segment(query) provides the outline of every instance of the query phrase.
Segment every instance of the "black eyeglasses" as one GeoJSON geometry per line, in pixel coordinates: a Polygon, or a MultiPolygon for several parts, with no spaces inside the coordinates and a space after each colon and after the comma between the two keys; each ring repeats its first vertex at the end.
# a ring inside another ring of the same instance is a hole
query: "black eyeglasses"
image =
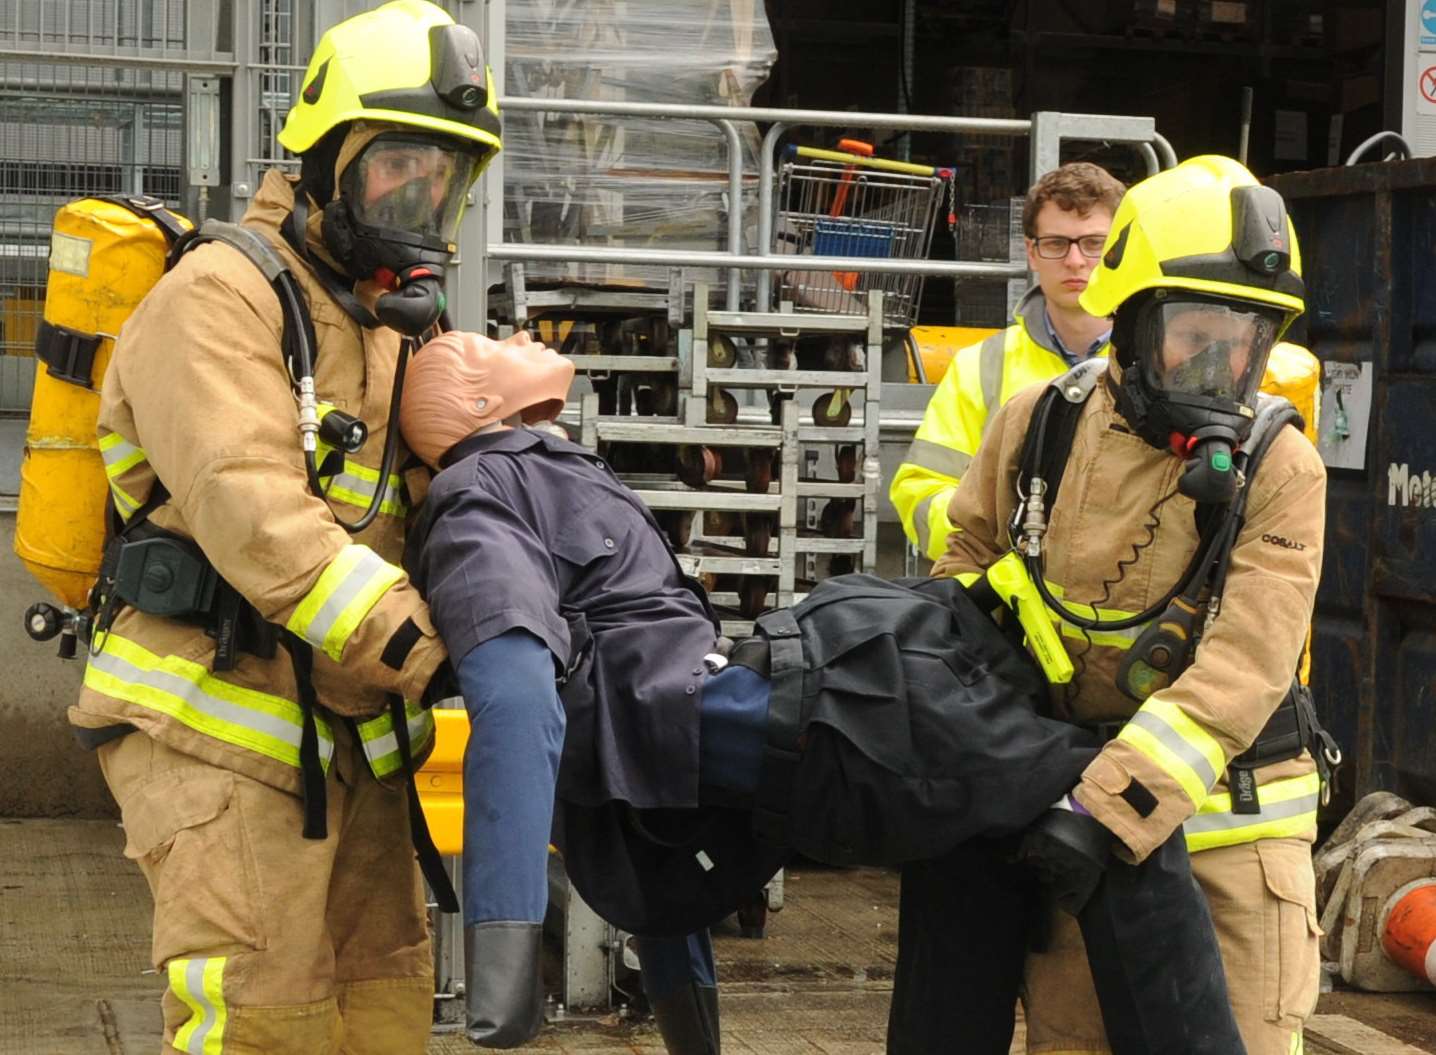
{"type": "Polygon", "coordinates": [[[1062,259],[1067,256],[1072,245],[1076,244],[1084,257],[1095,259],[1100,257],[1106,240],[1106,235],[1089,235],[1076,238],[1061,236],[1044,236],[1032,239],[1038,256],[1045,259],[1062,259]]]}

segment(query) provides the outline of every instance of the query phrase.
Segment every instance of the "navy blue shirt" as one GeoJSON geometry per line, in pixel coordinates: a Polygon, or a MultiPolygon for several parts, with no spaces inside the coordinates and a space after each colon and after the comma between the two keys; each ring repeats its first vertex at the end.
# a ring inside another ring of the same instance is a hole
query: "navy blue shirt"
{"type": "Polygon", "coordinates": [[[544,433],[519,429],[476,435],[456,446],[433,482],[407,544],[406,565],[456,666],[473,647],[518,627],[546,643],[560,677],[568,725],[558,789],[563,798],[588,805],[617,800],[642,808],[697,805],[699,708],[704,670],[701,658],[715,646],[717,630],[704,596],[680,571],[663,535],[642,503],[592,451],[544,433]]]}

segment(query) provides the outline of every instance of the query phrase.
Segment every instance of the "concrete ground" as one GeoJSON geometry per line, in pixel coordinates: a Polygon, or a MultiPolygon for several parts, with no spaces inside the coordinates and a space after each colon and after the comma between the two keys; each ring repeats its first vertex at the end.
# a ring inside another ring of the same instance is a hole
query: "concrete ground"
{"type": "Polygon", "coordinates": [[[0,418],[0,655],[6,659],[4,677],[0,679],[0,751],[0,816],[99,818],[114,815],[115,808],[92,755],[77,745],[66,721],[66,709],[78,698],[84,661],[57,659],[57,642],[35,643],[23,631],[23,613],[34,601],[53,600],[20,563],[13,550],[16,515],[6,511],[6,473],[18,472],[18,464],[6,460],[19,451],[14,419],[0,418]]]}
{"type": "MultiPolygon", "coordinates": [[[[150,899],[138,870],[121,856],[122,835],[113,821],[51,820],[0,820],[0,1055],[153,1055],[159,1048],[158,996],[163,984],[148,964],[150,899]]],[[[726,1055],[881,1055],[895,952],[896,877],[877,870],[842,871],[809,867],[788,872],[784,911],[769,917],[768,936],[761,942],[720,935],[717,946],[726,1055]]],[[[1308,1055],[1436,1055],[1436,993],[1392,996],[1339,992],[1324,995],[1306,1038],[1308,1055]]],[[[548,1026],[528,1050],[589,1055],[660,1055],[664,1048],[651,1022],[632,1022],[617,1013],[605,1016],[566,1016],[548,1026]]],[[[476,1050],[458,1033],[438,1033],[429,1046],[429,1055],[458,1055],[476,1050]]],[[[953,1055],[961,1054],[960,1025],[955,1025],[953,1055]]],[[[1021,1023],[1014,1052],[1021,1051],[1021,1023]]]]}

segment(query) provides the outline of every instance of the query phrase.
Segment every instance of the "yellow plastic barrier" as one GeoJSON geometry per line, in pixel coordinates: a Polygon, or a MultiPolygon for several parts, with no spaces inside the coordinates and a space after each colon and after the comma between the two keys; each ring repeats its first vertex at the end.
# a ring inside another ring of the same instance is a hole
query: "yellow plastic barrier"
{"type": "MultiPolygon", "coordinates": [[[[996,328],[945,326],[914,326],[910,332],[910,337],[922,361],[926,383],[938,384],[957,353],[961,349],[980,342],[992,334],[1000,331],[996,328]]],[[[908,362],[908,382],[917,383],[919,379],[911,356],[908,362]]]]}
{"type": "MultiPolygon", "coordinates": [[[[441,855],[456,856],[462,853],[464,812],[463,787],[463,761],[470,730],[467,712],[459,708],[438,708],[433,711],[436,727],[435,748],[416,775],[416,784],[422,809],[436,848],[441,855]]],[[[556,848],[550,845],[549,853],[557,853],[556,848]]]]}
{"type": "Polygon", "coordinates": [[[444,855],[457,855],[461,853],[463,841],[463,759],[470,728],[467,711],[461,709],[436,708],[433,712],[436,726],[435,748],[415,777],[422,808],[433,840],[439,852],[444,855]]]}

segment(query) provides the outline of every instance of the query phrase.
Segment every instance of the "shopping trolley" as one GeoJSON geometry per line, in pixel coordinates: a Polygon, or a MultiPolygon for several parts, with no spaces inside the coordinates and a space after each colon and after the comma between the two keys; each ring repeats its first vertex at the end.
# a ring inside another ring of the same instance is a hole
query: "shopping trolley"
{"type": "MultiPolygon", "coordinates": [[[[789,145],[779,170],[772,253],[856,258],[921,260],[928,256],[936,214],[946,192],[949,226],[955,225],[954,170],[872,157],[872,145],[844,138],[836,151],[789,145]]],[[[923,287],[923,275],[863,272],[779,271],[775,300],[791,303],[795,311],[866,315],[866,293],[875,289],[884,292],[884,328],[905,329],[914,323],[923,287]]]]}

